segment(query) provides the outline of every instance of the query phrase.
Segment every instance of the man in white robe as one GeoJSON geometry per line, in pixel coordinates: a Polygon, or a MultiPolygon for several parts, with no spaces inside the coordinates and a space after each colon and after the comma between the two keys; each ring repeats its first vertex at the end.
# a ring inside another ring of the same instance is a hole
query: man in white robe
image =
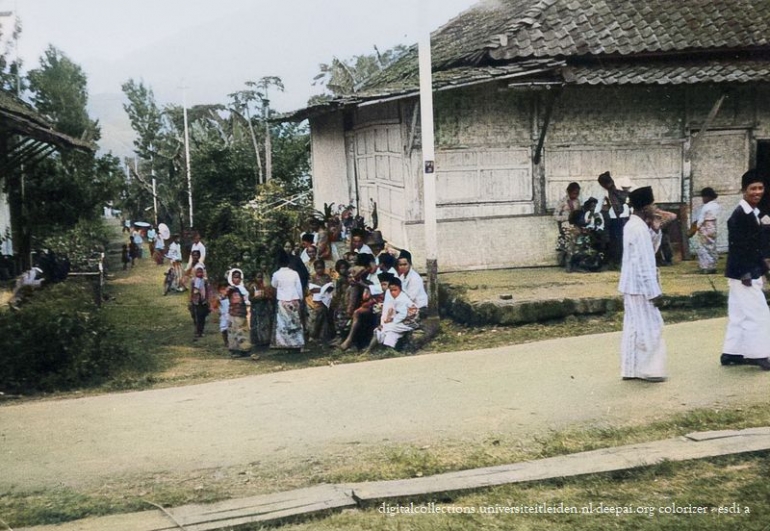
{"type": "Polygon", "coordinates": [[[660,244],[661,233],[658,226],[656,231],[653,225],[654,213],[654,200],[651,187],[642,187],[631,192],[630,200],[635,212],[624,227],[621,274],[618,289],[624,296],[624,318],[621,348],[621,375],[623,379],[640,379],[657,382],[666,380],[666,347],[662,336],[663,322],[660,312],[656,306],[662,294],[658,278],[655,258],[656,246],[660,244]]]}

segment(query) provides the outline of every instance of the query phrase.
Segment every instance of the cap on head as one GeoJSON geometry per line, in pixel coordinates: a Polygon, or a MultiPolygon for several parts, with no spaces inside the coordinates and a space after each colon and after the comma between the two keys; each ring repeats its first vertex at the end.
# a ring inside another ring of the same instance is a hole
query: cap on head
{"type": "Polygon", "coordinates": [[[741,189],[745,191],[748,187],[750,185],[757,182],[764,184],[765,181],[758,171],[755,169],[751,169],[744,173],[741,179],[741,189]]]}
{"type": "Polygon", "coordinates": [[[638,210],[654,203],[654,197],[652,189],[649,185],[644,187],[641,187],[634,190],[629,194],[629,201],[634,209],[638,210]]]}

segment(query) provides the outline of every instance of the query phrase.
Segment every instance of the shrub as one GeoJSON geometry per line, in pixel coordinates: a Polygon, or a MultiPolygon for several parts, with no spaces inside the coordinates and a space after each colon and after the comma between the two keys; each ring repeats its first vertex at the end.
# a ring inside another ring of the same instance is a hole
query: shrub
{"type": "Polygon", "coordinates": [[[74,271],[93,271],[95,266],[94,259],[95,255],[105,250],[110,239],[110,230],[102,219],[92,220],[81,219],[73,228],[61,231],[44,239],[41,243],[43,247],[48,248],[61,258],[68,258],[74,271]]]}
{"type": "Polygon", "coordinates": [[[116,340],[112,328],[95,304],[90,289],[70,283],[56,285],[37,293],[16,311],[0,311],[0,390],[15,393],[45,392],[66,390],[99,384],[134,363],[138,356],[116,340]]]}

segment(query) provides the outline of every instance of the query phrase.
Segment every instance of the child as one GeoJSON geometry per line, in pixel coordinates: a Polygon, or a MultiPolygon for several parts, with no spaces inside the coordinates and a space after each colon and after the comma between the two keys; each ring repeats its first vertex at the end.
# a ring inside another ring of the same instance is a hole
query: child
{"type": "Polygon", "coordinates": [[[229,307],[228,288],[229,287],[228,282],[222,281],[218,284],[219,304],[219,328],[225,347],[228,348],[229,307]]]}
{"type": "Polygon", "coordinates": [[[310,277],[309,294],[306,299],[309,316],[308,321],[308,334],[311,341],[319,340],[326,341],[329,337],[330,324],[329,319],[329,307],[331,303],[333,287],[331,277],[326,273],[324,260],[318,259],[313,262],[314,274],[310,277]]]}
{"type": "Polygon", "coordinates": [[[274,312],[272,300],[274,296],[272,288],[265,283],[264,272],[258,271],[255,275],[254,280],[250,285],[248,290],[251,298],[251,339],[252,345],[261,346],[269,345],[271,337],[274,312]]]}
{"type": "Polygon", "coordinates": [[[383,305],[380,326],[376,329],[368,350],[369,354],[378,343],[390,348],[395,348],[397,342],[404,334],[413,330],[415,326],[409,316],[414,314],[414,304],[402,289],[401,281],[397,278],[392,278],[389,283],[389,291],[390,295],[383,305]]]}
{"type": "Polygon", "coordinates": [[[206,317],[210,311],[210,304],[209,299],[211,295],[208,281],[204,276],[205,269],[202,264],[198,264],[194,269],[194,278],[192,282],[190,294],[190,309],[193,319],[195,327],[194,336],[194,341],[202,337],[205,326],[206,317]]]}
{"type": "Polygon", "coordinates": [[[121,255],[121,259],[124,271],[127,270],[128,265],[131,261],[131,258],[129,252],[128,244],[123,244],[122,246],[121,255]]]}
{"type": "Polygon", "coordinates": [[[228,276],[229,286],[227,293],[229,300],[228,347],[230,351],[231,357],[241,357],[248,356],[252,347],[250,339],[249,322],[249,308],[250,304],[248,292],[242,282],[242,278],[243,274],[241,270],[236,268],[231,270],[228,276]]]}

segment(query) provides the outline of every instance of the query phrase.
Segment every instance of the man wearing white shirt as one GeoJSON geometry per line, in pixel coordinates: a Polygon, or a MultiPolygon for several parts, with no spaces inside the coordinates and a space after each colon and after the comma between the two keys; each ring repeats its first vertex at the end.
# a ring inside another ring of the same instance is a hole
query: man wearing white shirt
{"type": "Polygon", "coordinates": [[[360,229],[355,229],[352,231],[351,246],[351,250],[356,253],[365,253],[370,254],[374,257],[374,253],[370,247],[365,243],[366,236],[366,232],[360,229]]]}
{"type": "Polygon", "coordinates": [[[397,269],[403,290],[423,314],[428,305],[428,296],[421,276],[412,267],[412,261],[411,254],[403,249],[397,261],[397,269]]]}
{"type": "Polygon", "coordinates": [[[402,290],[402,282],[398,279],[392,279],[389,286],[389,290],[391,297],[387,298],[383,304],[380,326],[375,331],[375,337],[377,342],[391,348],[395,348],[398,339],[415,328],[414,323],[410,322],[409,317],[409,309],[415,305],[402,290]]]}
{"type": "Polygon", "coordinates": [[[764,194],[764,185],[762,177],[753,169],[743,175],[741,183],[743,198],[728,219],[728,232],[729,250],[725,275],[728,279],[729,292],[728,299],[728,323],[721,358],[721,365],[738,365],[742,364],[757,365],[763,370],[770,370],[770,312],[763,291],[763,276],[769,269],[763,257],[762,240],[762,223],[758,206],[764,194]]]}
{"type": "Polygon", "coordinates": [[[201,263],[205,263],[206,253],[206,248],[201,239],[200,234],[196,231],[193,236],[193,243],[191,247],[191,253],[196,250],[200,252],[200,256],[199,261],[201,263]]]}
{"type": "Polygon", "coordinates": [[[658,279],[655,257],[656,248],[660,243],[661,235],[659,226],[655,225],[655,211],[653,194],[651,187],[641,187],[630,193],[630,200],[634,213],[624,227],[623,236],[623,248],[621,274],[618,289],[624,296],[624,317],[621,347],[621,375],[624,380],[637,378],[653,382],[660,382],[666,380],[666,346],[662,336],[663,322],[660,312],[656,306],[662,295],[662,291],[658,279]]]}

